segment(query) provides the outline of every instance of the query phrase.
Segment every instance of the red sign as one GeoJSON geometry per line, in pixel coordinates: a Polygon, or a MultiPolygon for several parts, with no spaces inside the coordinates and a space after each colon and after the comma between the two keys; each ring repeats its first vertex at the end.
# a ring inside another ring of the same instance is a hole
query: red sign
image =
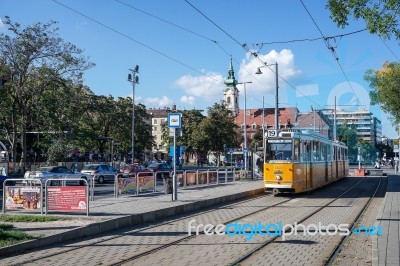
{"type": "Polygon", "coordinates": [[[88,206],[87,205],[87,190],[86,186],[67,186],[65,187],[48,187],[47,194],[47,198],[48,210],[69,211],[86,211],[88,206]]]}

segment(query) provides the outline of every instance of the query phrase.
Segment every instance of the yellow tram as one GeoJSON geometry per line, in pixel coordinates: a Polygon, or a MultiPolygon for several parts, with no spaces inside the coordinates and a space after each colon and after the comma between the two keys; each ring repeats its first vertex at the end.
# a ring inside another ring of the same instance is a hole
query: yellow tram
{"type": "Polygon", "coordinates": [[[347,147],[344,143],[337,141],[333,141],[321,134],[310,131],[299,131],[291,130],[279,132],[275,130],[268,130],[264,145],[264,186],[266,191],[271,191],[275,195],[282,192],[297,193],[312,190],[338,180],[344,177],[348,176],[349,169],[347,147]]]}

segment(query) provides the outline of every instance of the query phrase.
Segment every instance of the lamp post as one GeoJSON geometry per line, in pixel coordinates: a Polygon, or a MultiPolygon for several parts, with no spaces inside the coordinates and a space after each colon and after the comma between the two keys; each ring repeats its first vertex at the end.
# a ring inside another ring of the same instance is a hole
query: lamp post
{"type": "Polygon", "coordinates": [[[277,62],[274,64],[265,64],[265,65],[258,68],[255,74],[264,74],[261,72],[261,68],[270,66],[275,65],[275,81],[276,85],[275,92],[275,129],[277,130],[279,129],[278,116],[279,109],[278,108],[278,87],[279,89],[278,80],[278,64],[277,62]]]}
{"type": "Polygon", "coordinates": [[[246,115],[246,110],[247,112],[246,103],[246,84],[252,83],[251,81],[249,82],[240,82],[237,84],[243,84],[244,86],[244,149],[243,147],[244,155],[244,167],[247,174],[247,132],[246,115]]]}
{"type": "Polygon", "coordinates": [[[133,74],[128,74],[128,81],[132,83],[133,94],[132,97],[132,151],[132,160],[131,162],[133,165],[134,161],[134,151],[135,139],[134,141],[135,135],[134,130],[135,130],[134,126],[135,118],[135,85],[138,84],[139,84],[139,78],[137,75],[138,72],[139,74],[139,67],[137,64],[134,69],[129,69],[132,73],[133,74]]]}

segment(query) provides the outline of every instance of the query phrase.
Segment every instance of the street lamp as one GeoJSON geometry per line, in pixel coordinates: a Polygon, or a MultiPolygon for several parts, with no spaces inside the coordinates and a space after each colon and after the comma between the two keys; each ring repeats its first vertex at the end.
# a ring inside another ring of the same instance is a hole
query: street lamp
{"type": "Polygon", "coordinates": [[[134,139],[135,135],[134,130],[135,114],[134,109],[135,111],[135,85],[138,84],[139,84],[139,78],[137,75],[138,72],[139,74],[139,67],[137,64],[134,69],[129,69],[132,73],[133,74],[128,74],[128,81],[132,83],[133,92],[132,99],[132,160],[131,162],[133,165],[134,161],[134,147],[135,143],[134,139]]]}
{"type": "Polygon", "coordinates": [[[275,80],[276,84],[275,95],[275,129],[277,130],[279,129],[278,116],[278,110],[279,112],[278,105],[278,87],[279,89],[278,80],[278,64],[277,62],[274,64],[265,64],[265,65],[258,68],[255,74],[264,74],[261,72],[261,68],[265,67],[269,67],[270,66],[275,65],[275,80]]]}
{"type": "Polygon", "coordinates": [[[244,154],[244,167],[246,172],[247,170],[247,132],[246,115],[246,110],[247,112],[246,103],[246,84],[251,83],[252,83],[251,81],[249,82],[240,82],[237,84],[243,84],[244,86],[244,146],[243,150],[244,154]]]}

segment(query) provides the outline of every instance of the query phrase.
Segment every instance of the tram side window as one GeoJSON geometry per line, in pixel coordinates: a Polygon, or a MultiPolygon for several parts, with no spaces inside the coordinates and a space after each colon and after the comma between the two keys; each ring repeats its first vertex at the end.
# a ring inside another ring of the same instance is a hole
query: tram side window
{"type": "Polygon", "coordinates": [[[295,139],[294,143],[293,160],[295,162],[299,162],[300,160],[300,153],[301,155],[300,146],[300,141],[299,139],[295,139]]]}
{"type": "Polygon", "coordinates": [[[331,147],[333,147],[329,144],[327,144],[327,159],[328,163],[330,161],[332,161],[331,154],[332,156],[331,152],[332,153],[331,147]]]}
{"type": "Polygon", "coordinates": [[[311,147],[310,142],[305,141],[301,143],[301,162],[305,162],[310,161],[311,157],[311,147]]]}
{"type": "Polygon", "coordinates": [[[321,159],[321,155],[320,142],[318,141],[313,141],[313,142],[312,146],[313,144],[312,157],[312,161],[320,161],[321,159]]]}

